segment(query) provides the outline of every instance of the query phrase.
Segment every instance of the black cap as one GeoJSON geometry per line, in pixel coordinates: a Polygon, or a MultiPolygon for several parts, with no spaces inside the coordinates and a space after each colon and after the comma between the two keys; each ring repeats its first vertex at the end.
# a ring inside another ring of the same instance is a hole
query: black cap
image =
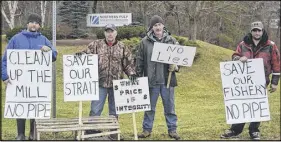
{"type": "Polygon", "coordinates": [[[109,29],[114,30],[112,31],[116,30],[116,26],[113,24],[107,24],[105,27],[105,31],[109,29]]]}
{"type": "Polygon", "coordinates": [[[39,23],[40,26],[42,21],[41,18],[38,14],[35,13],[31,13],[28,18],[27,23],[31,22],[35,22],[39,23]]]}

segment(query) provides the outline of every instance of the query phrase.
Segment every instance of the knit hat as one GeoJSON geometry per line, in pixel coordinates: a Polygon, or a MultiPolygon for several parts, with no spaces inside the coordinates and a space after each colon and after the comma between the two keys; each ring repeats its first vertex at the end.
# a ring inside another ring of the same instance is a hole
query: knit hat
{"type": "Polygon", "coordinates": [[[251,32],[253,29],[257,29],[262,30],[263,29],[263,25],[262,22],[258,21],[251,23],[251,32]]]}
{"type": "Polygon", "coordinates": [[[38,14],[34,13],[31,13],[28,18],[27,23],[32,22],[37,22],[40,26],[42,21],[41,18],[38,14]]]}
{"type": "Polygon", "coordinates": [[[159,16],[158,15],[154,15],[150,20],[149,30],[150,29],[157,23],[161,23],[164,24],[164,23],[163,19],[159,16]]]}

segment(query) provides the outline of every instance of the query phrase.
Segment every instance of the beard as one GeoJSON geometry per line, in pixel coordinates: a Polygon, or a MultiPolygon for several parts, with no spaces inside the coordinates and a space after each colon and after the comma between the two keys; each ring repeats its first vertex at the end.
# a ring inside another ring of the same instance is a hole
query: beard
{"type": "Polygon", "coordinates": [[[258,38],[254,37],[253,38],[253,39],[258,41],[259,39],[260,41],[261,37],[258,38]]]}

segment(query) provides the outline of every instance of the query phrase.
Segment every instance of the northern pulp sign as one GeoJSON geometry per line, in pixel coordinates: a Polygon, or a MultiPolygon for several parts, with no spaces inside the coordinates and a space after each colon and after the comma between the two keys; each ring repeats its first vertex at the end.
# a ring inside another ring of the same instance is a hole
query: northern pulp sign
{"type": "Polygon", "coordinates": [[[101,13],[99,14],[88,14],[87,17],[87,27],[103,27],[108,24],[114,24],[116,26],[121,26],[128,25],[132,23],[132,14],[130,13],[101,13]]]}

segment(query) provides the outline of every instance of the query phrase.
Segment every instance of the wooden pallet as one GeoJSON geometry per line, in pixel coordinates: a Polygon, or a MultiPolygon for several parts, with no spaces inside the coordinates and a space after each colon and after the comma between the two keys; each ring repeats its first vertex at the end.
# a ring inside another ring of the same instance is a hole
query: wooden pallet
{"type": "Polygon", "coordinates": [[[117,134],[118,136],[118,140],[120,140],[120,133],[121,133],[118,121],[114,116],[105,117],[97,116],[93,116],[95,117],[82,118],[82,125],[79,125],[79,119],[77,118],[59,118],[35,120],[35,135],[37,140],[40,140],[40,134],[44,132],[58,132],[71,131],[76,133],[80,131],[82,133],[81,137],[78,137],[78,140],[83,140],[86,138],[90,138],[108,135],[113,134],[117,134]],[[100,130],[103,132],[99,133],[91,134],[87,134],[83,133],[87,130],[100,130]]]}

